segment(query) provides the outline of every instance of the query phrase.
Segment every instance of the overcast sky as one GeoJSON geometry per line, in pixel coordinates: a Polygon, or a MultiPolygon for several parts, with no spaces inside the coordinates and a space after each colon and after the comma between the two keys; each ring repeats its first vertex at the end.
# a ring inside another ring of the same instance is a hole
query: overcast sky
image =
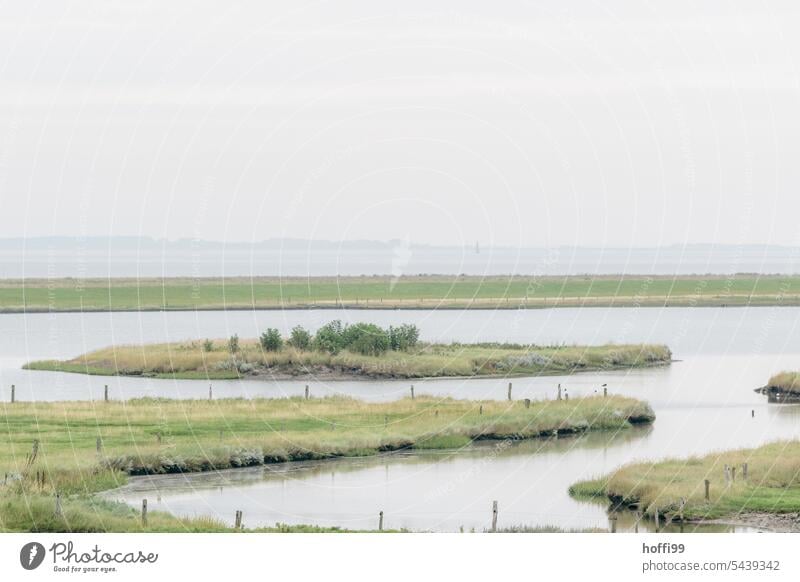
{"type": "Polygon", "coordinates": [[[246,241],[285,236],[321,239],[407,239],[420,243],[455,244],[642,246],[697,242],[800,244],[800,18],[797,2],[687,1],[379,1],[309,2],[301,1],[15,1],[0,4],[0,237],[56,235],[138,235],[246,241]]]}

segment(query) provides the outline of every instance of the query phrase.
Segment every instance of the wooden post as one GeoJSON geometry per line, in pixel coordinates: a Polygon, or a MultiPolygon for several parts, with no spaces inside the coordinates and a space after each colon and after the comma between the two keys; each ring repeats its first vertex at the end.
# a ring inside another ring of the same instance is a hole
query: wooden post
{"type": "Polygon", "coordinates": [[[107,402],[109,401],[109,395],[108,386],[107,383],[104,387],[104,401],[107,402]]]}
{"type": "Polygon", "coordinates": [[[736,468],[737,467],[733,466],[731,468],[731,482],[734,483],[735,481],[736,468]]]}
{"type": "Polygon", "coordinates": [[[569,396],[567,391],[565,388],[564,393],[564,400],[567,401],[569,400],[569,396]]]}
{"type": "Polygon", "coordinates": [[[724,465],[724,474],[726,485],[730,485],[730,470],[728,464],[724,465]]]}
{"type": "Polygon", "coordinates": [[[12,404],[15,403],[15,385],[12,384],[11,387],[11,402],[12,404]]]}
{"type": "Polygon", "coordinates": [[[414,387],[415,386],[411,385],[410,390],[411,395],[411,399],[414,400],[415,398],[414,387]]]}
{"type": "Polygon", "coordinates": [[[606,397],[608,396],[608,392],[606,384],[603,384],[603,396],[606,397]]]}
{"type": "Polygon", "coordinates": [[[305,385],[305,399],[308,400],[309,398],[309,386],[307,385],[305,385]]]}
{"type": "Polygon", "coordinates": [[[141,518],[142,522],[142,527],[147,527],[147,518],[148,504],[147,499],[143,499],[142,502],[141,518]]]}
{"type": "Polygon", "coordinates": [[[612,533],[617,533],[617,516],[613,515],[609,517],[610,531],[612,533]]]}
{"type": "Polygon", "coordinates": [[[531,404],[531,400],[527,398],[525,400],[524,398],[525,408],[528,409],[529,409],[531,404]]]}
{"type": "Polygon", "coordinates": [[[380,510],[379,515],[379,522],[378,529],[379,531],[383,531],[384,512],[380,510]]]}
{"type": "Polygon", "coordinates": [[[55,503],[55,510],[54,515],[59,518],[63,516],[63,511],[61,501],[61,497],[60,493],[56,492],[55,503]]]}
{"type": "Polygon", "coordinates": [[[557,400],[562,400],[562,393],[561,384],[558,384],[558,389],[557,400]]]}
{"type": "Polygon", "coordinates": [[[235,529],[241,529],[242,525],[242,512],[241,510],[237,510],[235,514],[235,529]]]}
{"type": "Polygon", "coordinates": [[[684,508],[687,502],[686,498],[681,498],[681,502],[679,508],[679,518],[682,523],[684,519],[684,508]]]}
{"type": "Polygon", "coordinates": [[[482,415],[483,413],[483,405],[480,405],[479,410],[479,415],[482,415]]]}
{"type": "Polygon", "coordinates": [[[99,455],[102,451],[102,441],[101,437],[97,437],[96,440],[96,451],[99,455]]]}
{"type": "Polygon", "coordinates": [[[497,525],[498,507],[498,503],[495,499],[495,501],[493,501],[492,516],[492,521],[491,530],[492,532],[496,532],[497,525]]]}
{"type": "Polygon", "coordinates": [[[511,401],[512,399],[512,384],[513,383],[509,382],[508,387],[508,400],[511,401]]]}
{"type": "Polygon", "coordinates": [[[438,418],[438,417],[439,412],[437,408],[435,411],[435,417],[438,418]]]}
{"type": "Polygon", "coordinates": [[[655,514],[655,523],[656,531],[659,531],[660,529],[660,516],[658,510],[659,509],[656,509],[655,514]]]}
{"type": "Polygon", "coordinates": [[[743,480],[747,480],[748,476],[748,464],[746,461],[742,466],[742,476],[743,480]]]}
{"type": "Polygon", "coordinates": [[[751,418],[754,418],[755,414],[755,412],[753,408],[751,411],[751,418]]]}
{"type": "Polygon", "coordinates": [[[209,384],[208,397],[209,401],[213,400],[213,389],[211,384],[209,384]]]}
{"type": "Polygon", "coordinates": [[[637,510],[636,514],[636,518],[634,528],[634,533],[639,533],[639,524],[642,518],[642,512],[637,510]]]}
{"type": "Polygon", "coordinates": [[[705,500],[708,501],[710,500],[710,482],[707,478],[705,481],[704,479],[705,491],[705,500]]]}

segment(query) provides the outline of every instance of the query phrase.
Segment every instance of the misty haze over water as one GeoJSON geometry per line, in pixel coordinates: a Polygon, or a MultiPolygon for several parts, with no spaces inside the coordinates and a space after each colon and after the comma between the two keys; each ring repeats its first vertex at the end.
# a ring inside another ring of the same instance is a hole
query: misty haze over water
{"type": "Polygon", "coordinates": [[[696,245],[649,248],[604,248],[558,247],[547,249],[473,246],[468,247],[415,245],[407,241],[315,241],[284,239],[252,243],[229,243],[189,240],[169,241],[135,237],[93,238],[44,237],[32,239],[0,239],[0,278],[52,278],[268,276],[403,275],[437,274],[498,275],[552,275],[637,274],[665,275],[754,273],[767,274],[791,274],[800,272],[800,248],[757,245],[696,245]]]}

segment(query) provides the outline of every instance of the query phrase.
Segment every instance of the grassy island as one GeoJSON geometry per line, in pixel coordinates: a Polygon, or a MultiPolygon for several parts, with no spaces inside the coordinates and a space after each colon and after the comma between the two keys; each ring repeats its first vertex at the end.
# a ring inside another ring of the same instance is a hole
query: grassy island
{"type": "Polygon", "coordinates": [[[738,274],[728,275],[647,276],[643,275],[559,276],[456,276],[430,275],[394,277],[388,276],[181,278],[51,279],[0,280],[0,312],[200,310],[343,308],[364,309],[512,309],[590,306],[687,306],[800,305],[800,276],[738,274]]]}
{"type": "MultiPolygon", "coordinates": [[[[467,401],[426,397],[376,404],[345,398],[234,399],[191,401],[145,399],[117,402],[14,403],[4,407],[0,451],[0,512],[0,531],[142,531],[139,514],[127,506],[95,498],[92,494],[124,484],[128,475],[206,471],[290,461],[371,455],[401,449],[461,448],[478,439],[505,439],[548,438],[599,430],[624,430],[632,424],[653,422],[654,415],[648,404],[629,398],[612,396],[554,401],[467,401]],[[54,513],[55,493],[61,494],[62,513],[54,513]]],[[[224,525],[209,519],[181,519],[165,514],[152,514],[146,531],[224,531],[224,525]]],[[[324,531],[308,527],[300,531],[324,531]]]]}
{"type": "Polygon", "coordinates": [[[792,371],[785,371],[771,377],[766,385],[755,390],[769,397],[770,402],[800,402],[800,372],[792,371]]]}
{"type": "Polygon", "coordinates": [[[665,520],[694,522],[723,521],[766,524],[783,522],[779,516],[800,512],[800,441],[773,443],[757,448],[714,453],[701,457],[638,463],[625,466],[606,476],[574,484],[569,491],[576,498],[586,499],[590,498],[605,499],[617,506],[633,506],[653,519],[656,515],[665,520]],[[705,480],[709,480],[709,499],[705,497],[705,480]]]}
{"type": "Polygon", "coordinates": [[[83,373],[99,375],[147,376],[154,377],[195,379],[233,379],[250,376],[269,376],[277,378],[307,377],[419,378],[499,375],[503,376],[553,374],[665,365],[671,361],[671,352],[666,346],[648,345],[558,346],[542,347],[507,344],[420,344],[406,351],[388,351],[380,355],[363,354],[346,350],[335,354],[285,347],[277,351],[264,351],[256,340],[242,340],[235,355],[228,350],[226,341],[216,340],[204,349],[203,342],[186,342],[137,346],[115,346],[96,351],[65,361],[52,360],[32,362],[25,365],[25,369],[83,373]]]}
{"type": "Polygon", "coordinates": [[[276,328],[267,329],[258,340],[241,340],[235,335],[225,341],[209,340],[137,346],[116,346],[96,351],[65,361],[48,360],[27,363],[25,369],[93,374],[198,379],[234,379],[247,376],[267,375],[276,378],[337,376],[375,378],[455,377],[461,376],[562,374],[580,371],[640,367],[668,364],[671,360],[671,351],[664,345],[551,346],[545,347],[516,344],[429,344],[419,342],[419,331],[416,326],[407,324],[385,329],[373,324],[361,323],[346,325],[337,320],[319,328],[314,335],[300,326],[294,327],[289,338],[284,338],[276,328]]]}

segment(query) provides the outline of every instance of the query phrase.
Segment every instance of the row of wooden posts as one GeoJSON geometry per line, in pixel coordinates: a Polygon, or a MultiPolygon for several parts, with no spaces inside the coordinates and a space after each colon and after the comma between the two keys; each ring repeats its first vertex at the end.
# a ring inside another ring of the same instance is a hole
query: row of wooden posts
{"type": "MultiPolygon", "coordinates": [[[[15,385],[11,384],[10,400],[11,404],[16,402],[15,385]]],[[[110,400],[109,395],[109,389],[108,385],[104,385],[104,401],[107,402],[110,400]]],[[[510,402],[512,399],[512,392],[513,384],[509,381],[508,388],[507,397],[510,402]]],[[[305,385],[304,397],[307,401],[310,397],[310,390],[309,385],[305,385]]],[[[208,399],[213,401],[213,387],[210,383],[208,390],[208,399]]],[[[415,390],[414,385],[410,385],[410,390],[411,400],[415,399],[415,390]]],[[[559,383],[557,394],[557,400],[562,400],[562,389],[559,383]]],[[[603,384],[603,393],[604,397],[607,396],[607,388],[605,384],[603,384]]],[[[565,388],[563,395],[563,399],[568,400],[569,397],[565,388]]],[[[529,406],[530,399],[525,399],[526,406],[529,406]]]]}

